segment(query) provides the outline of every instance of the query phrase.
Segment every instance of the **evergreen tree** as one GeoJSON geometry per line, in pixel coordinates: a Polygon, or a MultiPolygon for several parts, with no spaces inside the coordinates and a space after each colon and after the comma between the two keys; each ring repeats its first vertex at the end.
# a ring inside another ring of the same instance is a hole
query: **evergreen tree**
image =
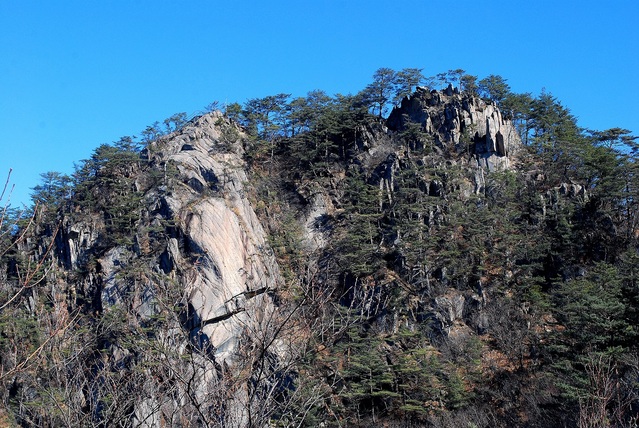
{"type": "Polygon", "coordinates": [[[392,100],[395,105],[399,105],[402,99],[412,94],[416,87],[420,85],[424,78],[422,74],[422,69],[414,68],[405,68],[395,74],[395,92],[392,100]]]}
{"type": "Polygon", "coordinates": [[[508,81],[499,75],[490,75],[478,82],[478,87],[480,95],[493,101],[500,107],[503,100],[506,98],[510,91],[510,86],[506,82],[508,81]]]}

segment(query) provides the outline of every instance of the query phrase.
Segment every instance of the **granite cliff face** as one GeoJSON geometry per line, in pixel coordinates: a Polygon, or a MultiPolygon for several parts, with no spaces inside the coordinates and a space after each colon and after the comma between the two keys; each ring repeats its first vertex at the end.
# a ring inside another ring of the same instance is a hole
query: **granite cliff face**
{"type": "MultiPolygon", "coordinates": [[[[234,355],[243,330],[259,328],[259,317],[274,310],[267,292],[273,292],[282,281],[279,270],[263,229],[247,197],[245,165],[240,140],[229,143],[227,151],[220,150],[222,137],[221,125],[232,127],[218,113],[200,117],[161,147],[161,152],[150,156],[155,163],[172,163],[187,186],[165,195],[147,195],[158,207],[175,220],[179,235],[189,248],[189,254],[182,254],[177,238],[172,238],[167,248],[168,258],[174,269],[185,269],[185,259],[190,259],[187,275],[182,278],[182,284],[194,313],[193,325],[199,335],[203,334],[216,350],[216,358],[224,361],[234,355]]],[[[153,152],[156,147],[150,146],[148,151],[153,152]]],[[[165,267],[165,273],[171,274],[171,270],[165,267]]]]}
{"type": "MultiPolygon", "coordinates": [[[[176,133],[150,145],[147,149],[150,162],[164,168],[168,165],[174,169],[172,177],[165,176],[160,187],[149,189],[144,196],[142,214],[148,227],[160,227],[167,222],[173,223],[167,233],[165,249],[159,254],[154,254],[147,267],[177,281],[176,287],[182,290],[190,311],[192,334],[212,346],[219,362],[227,361],[237,350],[237,343],[243,331],[253,323],[259,323],[258,312],[273,310],[267,292],[275,290],[281,280],[277,264],[267,243],[265,233],[247,197],[245,167],[239,133],[236,141],[222,143],[221,124],[230,127],[219,114],[213,113],[198,118],[176,133]]],[[[71,270],[76,269],[99,242],[103,232],[99,218],[89,217],[92,221],[66,222],[62,234],[65,238],[57,252],[64,255],[64,264],[71,270]]],[[[136,256],[125,248],[117,246],[106,251],[97,261],[98,278],[89,277],[99,282],[101,308],[105,309],[123,302],[124,294],[118,273],[136,256]]],[[[151,286],[139,306],[140,313],[148,317],[154,312],[150,304],[154,293],[151,286]]],[[[138,247],[146,237],[139,233],[135,237],[138,247]]]]}
{"type": "MultiPolygon", "coordinates": [[[[176,396],[162,403],[152,396],[142,395],[135,400],[135,426],[155,426],[176,423],[166,416],[188,417],[187,397],[202,406],[223,405],[227,408],[223,423],[229,426],[248,426],[250,413],[258,415],[260,402],[249,395],[247,384],[227,383],[230,374],[243,370],[246,360],[238,361],[240,355],[246,355],[248,345],[258,349],[262,356],[277,359],[281,342],[269,339],[268,329],[278,313],[271,296],[283,282],[279,268],[262,227],[247,196],[251,190],[243,157],[243,133],[219,113],[211,113],[195,119],[178,131],[149,144],[145,152],[146,173],[135,173],[135,189],[141,196],[137,225],[121,245],[106,245],[110,240],[103,215],[85,211],[63,217],[53,252],[62,270],[56,272],[57,281],[68,284],[71,301],[69,307],[60,302],[64,311],[73,312],[88,301],[90,306],[83,309],[105,314],[126,312],[131,323],[141,326],[157,324],[158,316],[163,320],[161,330],[155,332],[169,358],[160,364],[181,376],[184,382],[176,384],[176,396]]],[[[110,352],[111,364],[131,365],[131,354],[114,341],[101,344],[110,352]]],[[[151,357],[140,355],[141,362],[151,357]]]]}

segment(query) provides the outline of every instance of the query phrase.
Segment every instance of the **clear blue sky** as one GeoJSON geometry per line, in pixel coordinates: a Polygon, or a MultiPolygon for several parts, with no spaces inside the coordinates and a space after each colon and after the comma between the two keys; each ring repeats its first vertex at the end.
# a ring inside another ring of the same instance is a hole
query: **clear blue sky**
{"type": "Polygon", "coordinates": [[[29,202],[30,188],[39,183],[39,174],[48,171],[73,172],[73,163],[88,157],[99,144],[113,142],[125,135],[135,135],[156,120],[161,121],[176,112],[196,113],[214,100],[243,102],[248,99],[284,92],[299,96],[318,88],[330,93],[355,93],[367,84],[376,69],[418,67],[427,76],[459,67],[481,78],[493,73],[505,77],[513,91],[538,93],[544,86],[577,116],[581,126],[597,130],[620,126],[639,134],[639,0],[533,0],[450,1],[410,0],[399,2],[372,0],[186,1],[0,0],[0,176],[13,167],[14,203],[29,202]]]}

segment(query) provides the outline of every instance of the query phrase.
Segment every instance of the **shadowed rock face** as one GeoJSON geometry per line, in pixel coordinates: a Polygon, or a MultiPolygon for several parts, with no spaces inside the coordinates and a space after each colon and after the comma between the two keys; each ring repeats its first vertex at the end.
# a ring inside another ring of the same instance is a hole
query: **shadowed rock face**
{"type": "Polygon", "coordinates": [[[478,98],[459,93],[450,87],[447,91],[431,91],[421,87],[411,96],[403,99],[400,107],[394,109],[388,119],[387,124],[391,130],[403,130],[408,122],[420,124],[422,129],[434,137],[435,142],[439,147],[453,149],[459,152],[468,150],[479,167],[489,171],[512,168],[511,159],[522,144],[515,128],[509,120],[505,120],[497,107],[478,98]]]}

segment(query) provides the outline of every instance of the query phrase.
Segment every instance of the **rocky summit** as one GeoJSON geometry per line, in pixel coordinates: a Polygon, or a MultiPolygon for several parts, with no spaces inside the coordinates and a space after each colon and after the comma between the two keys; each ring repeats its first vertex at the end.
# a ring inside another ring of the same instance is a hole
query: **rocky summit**
{"type": "Polygon", "coordinates": [[[432,91],[419,86],[413,95],[402,100],[400,107],[393,109],[387,121],[390,128],[396,130],[403,129],[406,123],[417,123],[433,136],[437,145],[442,146],[452,145],[457,150],[463,149],[462,145],[467,145],[478,165],[489,170],[509,167],[509,161],[521,146],[521,138],[510,120],[506,120],[499,109],[494,104],[475,97],[460,94],[458,90],[450,86],[444,91],[432,91]]]}
{"type": "Polygon", "coordinates": [[[545,93],[534,99],[518,94],[495,95],[487,81],[478,87],[470,75],[442,90],[411,86],[383,119],[393,95],[378,80],[356,95],[330,97],[319,90],[292,100],[284,93],[193,117],[172,116],[165,130],[150,126],[141,142],[129,137],[100,147],[67,178],[50,173],[48,183],[35,189],[33,216],[5,217],[1,242],[0,359],[2,383],[0,425],[32,426],[391,427],[541,427],[630,426],[637,421],[637,257],[636,162],[629,130],[584,133],[566,108],[545,93]]]}

